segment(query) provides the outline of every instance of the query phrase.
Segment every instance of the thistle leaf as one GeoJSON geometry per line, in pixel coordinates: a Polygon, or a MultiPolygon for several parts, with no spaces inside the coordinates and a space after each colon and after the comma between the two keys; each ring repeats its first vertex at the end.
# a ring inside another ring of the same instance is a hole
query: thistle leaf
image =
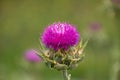
{"type": "Polygon", "coordinates": [[[88,40],[83,44],[82,49],[84,50],[88,43],[88,40]]]}

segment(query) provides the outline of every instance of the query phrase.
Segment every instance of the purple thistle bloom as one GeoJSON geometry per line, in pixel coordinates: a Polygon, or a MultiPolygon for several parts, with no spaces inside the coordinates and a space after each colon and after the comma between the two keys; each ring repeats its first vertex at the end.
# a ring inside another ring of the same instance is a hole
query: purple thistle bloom
{"type": "Polygon", "coordinates": [[[35,50],[31,49],[28,50],[24,53],[24,57],[27,61],[32,62],[37,62],[41,61],[41,58],[38,56],[37,55],[35,50]]]}
{"type": "Polygon", "coordinates": [[[75,27],[76,26],[70,25],[72,24],[57,22],[59,23],[54,23],[50,25],[47,27],[46,28],[43,33],[41,37],[41,40],[44,45],[48,48],[55,50],[61,49],[66,50],[70,47],[76,45],[78,43],[79,39],[79,35],[75,27]]]}
{"type": "Polygon", "coordinates": [[[120,0],[112,0],[113,3],[119,4],[120,2],[120,0]]]}
{"type": "Polygon", "coordinates": [[[89,27],[91,31],[95,32],[100,30],[101,26],[101,24],[97,22],[94,22],[90,24],[89,27]]]}

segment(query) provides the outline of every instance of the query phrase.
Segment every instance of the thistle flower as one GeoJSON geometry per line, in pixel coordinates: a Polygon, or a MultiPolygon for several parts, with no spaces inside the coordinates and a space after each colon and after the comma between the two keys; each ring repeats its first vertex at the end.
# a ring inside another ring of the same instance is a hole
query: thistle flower
{"type": "Polygon", "coordinates": [[[113,3],[120,4],[120,0],[112,0],[113,3]]]}
{"type": "Polygon", "coordinates": [[[47,27],[46,28],[42,34],[41,39],[42,43],[48,48],[55,50],[61,49],[66,50],[70,47],[76,45],[77,44],[79,39],[79,35],[75,27],[76,26],[70,25],[72,24],[57,22],[59,23],[54,23],[50,25],[47,27]]]}
{"type": "Polygon", "coordinates": [[[92,32],[94,32],[99,31],[101,27],[100,23],[96,22],[94,22],[90,24],[89,27],[92,32]]]}
{"type": "Polygon", "coordinates": [[[40,60],[41,57],[42,59],[49,68],[52,68],[63,72],[63,76],[64,80],[70,80],[70,77],[71,75],[67,73],[67,70],[70,70],[77,66],[79,62],[81,62],[83,60],[84,54],[82,54],[84,49],[87,44],[88,41],[87,40],[84,44],[82,38],[79,42],[79,36],[80,36],[75,27],[75,26],[72,25],[68,23],[64,23],[58,22],[59,23],[54,23],[46,27],[44,31],[40,37],[40,45],[39,49],[40,53],[37,52],[33,50],[28,50],[25,55],[26,59],[30,60],[31,61],[35,62],[40,60]]]}
{"type": "Polygon", "coordinates": [[[31,49],[30,49],[26,51],[25,50],[24,57],[25,59],[30,62],[37,62],[41,61],[40,57],[37,55],[35,50],[31,49]]]}

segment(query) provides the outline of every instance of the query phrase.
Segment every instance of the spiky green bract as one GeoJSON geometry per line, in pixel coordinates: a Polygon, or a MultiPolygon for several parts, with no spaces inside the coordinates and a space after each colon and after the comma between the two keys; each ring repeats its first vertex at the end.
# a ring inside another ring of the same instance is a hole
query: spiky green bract
{"type": "Polygon", "coordinates": [[[40,52],[43,54],[40,54],[38,53],[39,56],[42,57],[42,58],[46,64],[49,68],[53,68],[59,70],[69,70],[77,66],[79,62],[83,60],[84,56],[83,51],[86,46],[88,41],[86,41],[83,45],[83,41],[81,40],[78,45],[75,46],[68,49],[69,50],[64,50],[60,49],[57,51],[45,49],[44,46],[41,46],[40,48],[40,52]],[[44,51],[43,49],[44,47],[44,51]]]}

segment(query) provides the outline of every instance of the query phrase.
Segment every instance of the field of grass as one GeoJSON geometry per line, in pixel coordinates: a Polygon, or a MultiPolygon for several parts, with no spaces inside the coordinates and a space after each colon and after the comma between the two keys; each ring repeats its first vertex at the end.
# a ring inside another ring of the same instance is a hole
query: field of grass
{"type": "Polygon", "coordinates": [[[62,80],[61,72],[52,69],[52,70],[48,68],[41,62],[36,64],[32,64],[28,62],[23,59],[23,53],[26,49],[31,48],[35,48],[39,49],[39,39],[40,35],[46,26],[54,22],[68,22],[75,25],[77,28],[80,34],[83,39],[90,37],[89,43],[88,44],[85,50],[85,54],[86,54],[84,59],[79,65],[79,66],[71,71],[70,72],[72,75],[72,80],[120,80],[120,77],[119,78],[118,75],[120,76],[120,70],[118,72],[118,70],[120,63],[120,53],[119,48],[120,48],[119,44],[120,36],[119,38],[120,22],[120,6],[119,8],[120,3],[116,4],[112,4],[109,0],[1,0],[0,3],[0,80],[62,80]],[[100,29],[95,31],[90,29],[90,27],[92,23],[96,23],[100,25],[100,29]]]}

